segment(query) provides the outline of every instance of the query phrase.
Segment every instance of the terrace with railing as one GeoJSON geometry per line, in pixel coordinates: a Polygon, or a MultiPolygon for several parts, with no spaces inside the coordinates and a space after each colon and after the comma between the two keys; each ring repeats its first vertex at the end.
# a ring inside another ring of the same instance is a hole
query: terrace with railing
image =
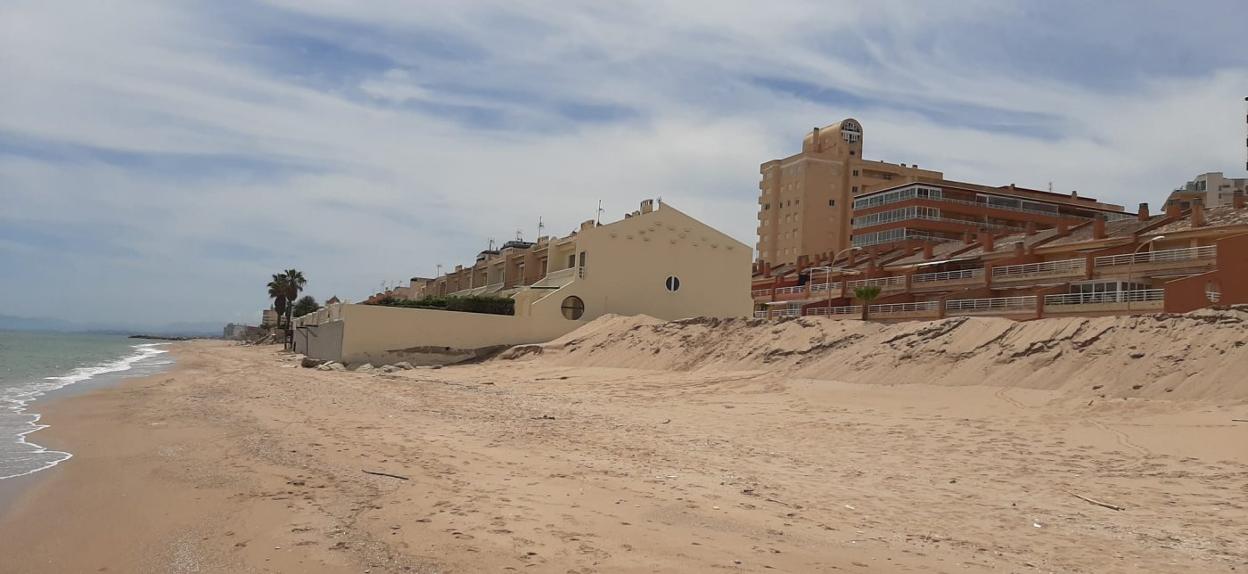
{"type": "Polygon", "coordinates": [[[905,276],[891,276],[886,277],[848,281],[846,285],[849,290],[853,290],[860,287],[871,286],[876,286],[880,287],[882,291],[889,290],[904,289],[906,284],[906,280],[905,276]]]}
{"type": "Polygon", "coordinates": [[[808,316],[824,316],[839,317],[854,316],[861,313],[861,306],[855,305],[853,306],[827,307],[815,307],[806,309],[804,314],[808,316]]]}
{"type": "Polygon", "coordinates": [[[551,289],[559,288],[572,282],[577,276],[577,267],[571,267],[548,273],[545,277],[531,285],[532,288],[551,289]]]}
{"type": "Polygon", "coordinates": [[[941,302],[938,300],[931,301],[869,305],[868,310],[869,314],[873,316],[889,316],[896,317],[900,316],[911,317],[934,317],[939,314],[941,302]]]}
{"type": "Polygon", "coordinates": [[[1035,312],[1037,308],[1037,296],[1019,296],[1017,297],[1006,297],[950,300],[945,302],[946,315],[1014,315],[1035,312]]]}
{"type": "Polygon", "coordinates": [[[920,290],[925,289],[945,289],[958,286],[983,282],[984,268],[975,268],[953,271],[939,272],[915,274],[912,278],[911,285],[912,289],[920,290]]]}
{"type": "Polygon", "coordinates": [[[1134,266],[1147,266],[1155,264],[1184,264],[1195,261],[1206,261],[1211,264],[1216,260],[1217,248],[1213,245],[1208,246],[1141,252],[1143,253],[1102,256],[1094,258],[1094,266],[1099,270],[1119,266],[1127,267],[1134,266]]]}
{"type": "Polygon", "coordinates": [[[1081,258],[1035,263],[999,266],[992,268],[992,278],[993,282],[1032,280],[1043,278],[1072,277],[1082,276],[1086,271],[1087,264],[1086,259],[1081,258]]]}

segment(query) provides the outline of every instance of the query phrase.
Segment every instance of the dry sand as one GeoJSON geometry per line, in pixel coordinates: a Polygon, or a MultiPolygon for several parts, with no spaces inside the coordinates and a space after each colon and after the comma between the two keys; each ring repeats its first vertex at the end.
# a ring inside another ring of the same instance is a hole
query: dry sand
{"type": "Polygon", "coordinates": [[[662,322],[640,318],[606,318],[549,345],[521,348],[486,364],[377,374],[303,370],[273,348],[197,343],[176,346],[177,371],[38,406],[52,426],[31,439],[75,452],[75,458],[43,474],[0,518],[0,572],[1228,572],[1248,569],[1248,424],[1231,421],[1248,418],[1248,334],[1243,310],[1165,317],[1048,320],[1028,323],[978,319],[884,325],[844,320],[662,322]],[[1118,511],[1092,504],[1077,495],[1125,508],[1118,511]],[[365,470],[401,475],[409,480],[366,474],[365,470]]]}

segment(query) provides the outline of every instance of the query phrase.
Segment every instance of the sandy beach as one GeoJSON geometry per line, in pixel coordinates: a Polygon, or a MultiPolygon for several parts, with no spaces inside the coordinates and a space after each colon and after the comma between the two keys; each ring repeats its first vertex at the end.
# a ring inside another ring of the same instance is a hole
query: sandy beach
{"type": "Polygon", "coordinates": [[[76,455],[27,486],[0,521],[3,572],[1230,572],[1248,569],[1248,431],[1242,373],[1247,372],[1243,324],[1214,319],[1115,319],[1019,324],[996,320],[888,325],[817,321],[660,324],[642,319],[606,319],[549,345],[522,348],[483,364],[369,374],[305,369],[276,348],[201,342],[177,344],[175,371],[37,406],[51,427],[31,439],[76,455]],[[1163,370],[1168,346],[1195,346],[1181,376],[1163,370]],[[1134,368],[1152,375],[1132,389],[1134,368]]]}

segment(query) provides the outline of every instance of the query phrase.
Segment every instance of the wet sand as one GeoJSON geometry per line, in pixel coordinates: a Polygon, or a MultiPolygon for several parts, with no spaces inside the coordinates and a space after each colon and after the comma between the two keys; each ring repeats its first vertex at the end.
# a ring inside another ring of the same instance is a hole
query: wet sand
{"type": "Polygon", "coordinates": [[[6,572],[1225,572],[1248,569],[1248,452],[1242,406],[1195,401],[1075,401],[1056,391],[999,387],[848,384],[753,371],[689,372],[572,366],[541,358],[385,374],[335,373],[300,368],[274,348],[195,342],[175,346],[175,371],[39,405],[51,427],[31,439],[75,453],[73,459],[39,475],[0,518],[0,551],[6,572]],[[1126,508],[1105,509],[1075,495],[1126,508]]]}

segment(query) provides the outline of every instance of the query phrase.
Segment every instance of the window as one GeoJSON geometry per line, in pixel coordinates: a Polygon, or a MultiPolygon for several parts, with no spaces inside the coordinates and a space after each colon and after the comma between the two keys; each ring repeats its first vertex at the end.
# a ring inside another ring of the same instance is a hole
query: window
{"type": "Polygon", "coordinates": [[[569,254],[567,267],[570,268],[575,266],[575,254],[569,254]]]}
{"type": "Polygon", "coordinates": [[[855,194],[858,193],[859,187],[857,186],[852,186],[851,191],[851,193],[855,194]]]}
{"type": "Polygon", "coordinates": [[[857,176],[859,176],[859,170],[855,169],[856,170],[852,170],[852,175],[856,177],[857,176]]]}
{"type": "Polygon", "coordinates": [[[665,281],[665,288],[670,292],[675,292],[679,290],[680,286],[680,280],[675,276],[668,276],[665,281]]]}
{"type": "Polygon", "coordinates": [[[569,320],[578,320],[583,316],[585,307],[582,299],[576,296],[569,296],[562,301],[561,308],[562,315],[569,320]]]}
{"type": "Polygon", "coordinates": [[[834,207],[835,205],[835,201],[834,199],[830,199],[828,200],[828,204],[830,207],[834,207]]]}

